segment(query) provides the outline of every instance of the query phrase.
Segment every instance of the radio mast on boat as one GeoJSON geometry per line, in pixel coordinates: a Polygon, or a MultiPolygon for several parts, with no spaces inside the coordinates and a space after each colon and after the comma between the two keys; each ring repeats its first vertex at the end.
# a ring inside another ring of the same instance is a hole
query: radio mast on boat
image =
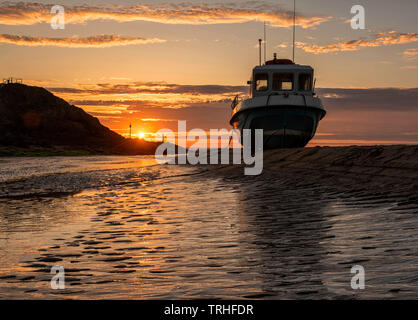
{"type": "Polygon", "coordinates": [[[259,39],[259,66],[263,65],[262,64],[262,39],[259,39]]]}
{"type": "Polygon", "coordinates": [[[294,7],[293,24],[293,56],[292,61],[295,62],[295,33],[296,17],[296,0],[294,0],[294,7]]]}
{"type": "Polygon", "coordinates": [[[266,59],[267,44],[266,35],[266,21],[264,21],[264,64],[265,64],[267,60],[266,59]]]}

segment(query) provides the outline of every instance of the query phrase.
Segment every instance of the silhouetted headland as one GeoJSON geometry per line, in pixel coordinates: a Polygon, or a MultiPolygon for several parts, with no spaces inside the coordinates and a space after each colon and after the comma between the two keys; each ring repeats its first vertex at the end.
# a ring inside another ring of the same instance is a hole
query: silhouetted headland
{"type": "Polygon", "coordinates": [[[102,125],[98,119],[90,115],[81,109],[68,103],[64,100],[55,96],[44,88],[24,85],[18,82],[0,85],[0,155],[6,156],[23,155],[73,155],[106,154],[134,155],[153,154],[159,143],[145,141],[137,139],[127,139],[102,125]]]}

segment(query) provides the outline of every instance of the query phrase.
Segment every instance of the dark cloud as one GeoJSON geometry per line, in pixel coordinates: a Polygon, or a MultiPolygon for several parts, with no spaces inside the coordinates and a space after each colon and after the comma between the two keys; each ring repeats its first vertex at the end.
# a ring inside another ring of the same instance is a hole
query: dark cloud
{"type": "Polygon", "coordinates": [[[204,101],[198,102],[174,102],[155,100],[89,100],[70,100],[69,102],[74,105],[85,106],[107,106],[111,107],[118,106],[127,106],[129,110],[140,110],[144,108],[157,108],[159,107],[173,109],[179,109],[189,107],[198,107],[202,106],[215,108],[221,105],[230,104],[232,100],[228,99],[205,99],[204,101]]]}
{"type": "MultiPolygon", "coordinates": [[[[418,110],[418,88],[379,88],[357,89],[333,88],[317,88],[317,93],[322,100],[326,108],[335,110],[339,109],[362,110],[399,111],[418,110]]],[[[191,95],[206,95],[200,98],[199,103],[208,104],[212,102],[230,104],[230,98],[236,94],[240,94],[244,96],[248,94],[248,86],[197,85],[188,85],[157,83],[139,83],[122,85],[98,84],[95,89],[59,88],[49,88],[55,93],[60,93],[89,94],[93,95],[102,94],[173,94],[184,95],[185,99],[191,95]],[[226,96],[220,99],[217,95],[226,96]],[[213,94],[213,98],[209,97],[213,94]]],[[[168,101],[156,100],[81,100],[74,99],[71,103],[82,105],[127,105],[135,107],[164,107],[177,108],[183,106],[191,106],[186,102],[180,102],[181,105],[168,101]]]]}
{"type": "Polygon", "coordinates": [[[76,88],[54,87],[47,89],[55,93],[90,94],[94,95],[101,94],[179,94],[199,95],[232,94],[246,94],[248,91],[248,86],[234,86],[212,85],[187,85],[153,82],[137,82],[129,84],[98,84],[93,87],[82,87],[76,88]]]}
{"type": "Polygon", "coordinates": [[[372,88],[368,89],[330,89],[322,88],[317,90],[317,92],[321,98],[326,108],[334,110],[354,110],[359,111],[363,110],[368,111],[372,110],[377,111],[403,111],[418,110],[418,88],[401,89],[399,88],[388,88],[376,89],[372,88]]]}

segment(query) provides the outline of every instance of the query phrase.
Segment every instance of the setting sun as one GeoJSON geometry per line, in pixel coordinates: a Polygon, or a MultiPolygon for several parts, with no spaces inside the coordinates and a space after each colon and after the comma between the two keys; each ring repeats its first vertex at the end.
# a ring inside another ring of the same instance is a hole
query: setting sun
{"type": "Polygon", "coordinates": [[[145,133],[141,132],[140,133],[139,131],[138,136],[140,139],[144,139],[145,135],[145,133]]]}

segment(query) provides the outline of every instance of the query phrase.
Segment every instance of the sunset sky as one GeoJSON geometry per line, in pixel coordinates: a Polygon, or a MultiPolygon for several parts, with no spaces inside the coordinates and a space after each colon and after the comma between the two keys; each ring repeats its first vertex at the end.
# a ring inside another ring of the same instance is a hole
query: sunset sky
{"type": "MultiPolygon", "coordinates": [[[[152,133],[164,128],[175,129],[179,120],[187,120],[188,129],[229,128],[230,100],[237,94],[247,94],[246,82],[254,65],[258,62],[257,40],[262,37],[264,20],[268,22],[267,46],[269,58],[277,51],[279,57],[291,58],[293,0],[265,1],[132,1],[65,1],[65,4],[39,0],[35,2],[0,2],[0,71],[2,78],[13,76],[22,79],[26,84],[42,86],[100,119],[103,124],[122,134],[126,134],[129,123],[133,123],[133,133],[152,133]],[[66,24],[64,30],[51,29],[51,8],[56,4],[64,4],[66,24]]],[[[314,66],[318,92],[328,112],[311,144],[328,145],[392,143],[418,143],[418,0],[386,0],[351,1],[341,0],[297,0],[296,62],[314,66]],[[354,30],[350,27],[351,7],[355,4],[364,5],[366,12],[366,30],[354,30]]]]}

